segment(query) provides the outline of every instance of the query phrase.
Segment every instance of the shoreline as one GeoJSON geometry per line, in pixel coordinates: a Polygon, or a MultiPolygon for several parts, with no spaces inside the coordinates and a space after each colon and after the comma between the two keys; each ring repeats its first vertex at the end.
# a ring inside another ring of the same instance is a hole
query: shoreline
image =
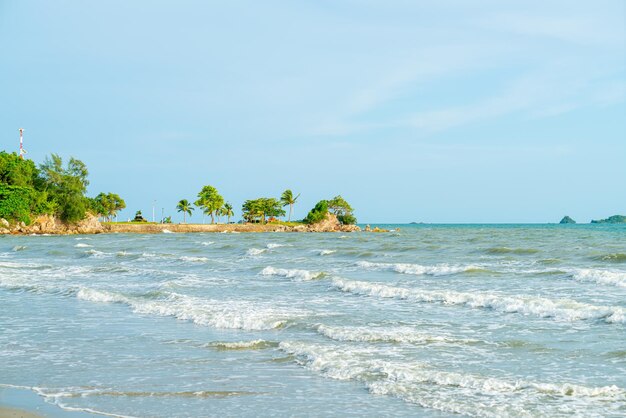
{"type": "Polygon", "coordinates": [[[119,233],[155,234],[160,233],[200,233],[204,232],[221,233],[249,233],[272,232],[360,232],[361,228],[355,225],[341,225],[335,216],[329,214],[325,219],[317,223],[309,225],[305,224],[288,225],[282,224],[167,224],[147,223],[100,223],[96,217],[91,216],[76,224],[67,224],[55,218],[48,216],[42,216],[38,218],[30,225],[26,225],[22,222],[11,226],[5,219],[0,219],[1,224],[0,235],[61,235],[84,234],[119,233]]]}

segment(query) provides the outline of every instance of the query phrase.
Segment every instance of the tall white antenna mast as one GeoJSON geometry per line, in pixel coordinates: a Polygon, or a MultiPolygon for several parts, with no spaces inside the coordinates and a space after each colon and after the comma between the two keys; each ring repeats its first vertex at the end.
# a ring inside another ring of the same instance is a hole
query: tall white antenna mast
{"type": "Polygon", "coordinates": [[[19,128],[20,138],[20,148],[19,155],[21,159],[24,159],[24,155],[26,154],[26,150],[23,147],[23,133],[24,129],[23,128],[19,128]]]}

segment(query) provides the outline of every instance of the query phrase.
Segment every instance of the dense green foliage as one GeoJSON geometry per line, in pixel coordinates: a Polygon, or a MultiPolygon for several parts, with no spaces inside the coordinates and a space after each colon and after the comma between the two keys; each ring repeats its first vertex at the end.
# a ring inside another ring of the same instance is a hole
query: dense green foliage
{"type": "Polygon", "coordinates": [[[221,209],[224,204],[224,198],[220,195],[215,187],[206,184],[198,194],[198,198],[194,204],[196,206],[202,209],[203,213],[211,216],[211,222],[213,225],[215,215],[217,215],[219,210],[221,209]]]}
{"type": "Polygon", "coordinates": [[[332,214],[336,215],[340,223],[345,225],[352,224],[356,224],[357,221],[353,214],[353,209],[344,198],[339,195],[328,201],[328,209],[332,214]]]}
{"type": "Polygon", "coordinates": [[[353,208],[339,195],[330,200],[323,200],[317,203],[313,209],[309,212],[304,220],[305,223],[310,224],[314,224],[323,220],[328,212],[336,216],[340,223],[345,225],[350,224],[356,224],[357,221],[353,214],[353,208]]]}
{"type": "Polygon", "coordinates": [[[592,220],[591,223],[606,223],[613,224],[622,223],[626,223],[626,216],[620,215],[613,215],[608,218],[599,220],[592,220]]]}
{"type": "Polygon", "coordinates": [[[123,199],[118,195],[114,193],[100,193],[94,198],[88,198],[89,205],[88,206],[88,210],[93,213],[105,217],[108,221],[112,221],[113,217],[117,216],[117,212],[125,208],[126,205],[123,199]]]}
{"type": "Polygon", "coordinates": [[[248,222],[259,222],[265,224],[268,217],[275,217],[284,216],[285,212],[282,208],[281,202],[274,198],[259,198],[257,199],[245,201],[242,207],[242,217],[248,222]]]}
{"type": "Polygon", "coordinates": [[[283,207],[289,205],[290,209],[289,213],[288,222],[290,222],[293,210],[293,206],[296,202],[300,194],[294,197],[293,193],[290,189],[286,189],[283,193],[280,200],[283,206],[283,207]]]}
{"type": "Polygon", "coordinates": [[[86,188],[89,183],[87,179],[88,171],[84,163],[71,157],[65,166],[60,156],[53,154],[38,167],[32,160],[22,159],[15,153],[9,153],[2,151],[0,155],[0,217],[10,220],[30,223],[31,217],[43,214],[53,215],[69,222],[76,222],[84,219],[87,210],[110,218],[126,206],[124,202],[117,194],[100,194],[94,199],[85,197],[86,188]]]}
{"type": "Polygon", "coordinates": [[[321,200],[316,204],[314,208],[310,210],[306,217],[303,221],[308,224],[314,224],[319,222],[323,220],[326,216],[329,211],[328,204],[328,200],[321,200]]]}

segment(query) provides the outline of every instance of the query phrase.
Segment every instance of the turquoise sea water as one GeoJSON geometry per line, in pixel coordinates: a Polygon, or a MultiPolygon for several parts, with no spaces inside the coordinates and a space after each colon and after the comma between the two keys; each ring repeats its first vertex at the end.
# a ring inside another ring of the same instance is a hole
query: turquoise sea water
{"type": "Polygon", "coordinates": [[[626,416],[626,230],[625,226],[583,225],[421,225],[400,227],[400,231],[386,234],[188,234],[1,237],[0,247],[0,388],[21,389],[35,393],[60,411],[79,410],[123,416],[155,417],[244,416],[508,416],[626,416]]]}

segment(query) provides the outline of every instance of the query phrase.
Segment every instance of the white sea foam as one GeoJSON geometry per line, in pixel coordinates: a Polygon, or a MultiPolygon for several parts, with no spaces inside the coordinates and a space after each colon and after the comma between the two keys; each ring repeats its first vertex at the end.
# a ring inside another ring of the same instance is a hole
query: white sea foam
{"type": "Polygon", "coordinates": [[[208,246],[214,244],[214,241],[205,241],[200,243],[202,244],[200,245],[204,246],[208,246]]]}
{"type": "Polygon", "coordinates": [[[616,286],[626,288],[626,272],[622,271],[615,271],[599,269],[579,269],[571,271],[570,275],[576,280],[583,282],[594,282],[599,284],[616,286]]]}
{"type": "Polygon", "coordinates": [[[356,281],[339,278],[334,278],[331,283],[341,291],[384,298],[395,298],[415,301],[467,306],[473,308],[486,308],[508,313],[517,313],[545,318],[552,318],[569,321],[593,319],[602,319],[609,323],[626,323],[626,309],[614,306],[598,306],[567,299],[549,299],[540,297],[524,296],[511,296],[499,293],[467,292],[461,292],[449,290],[434,290],[412,289],[362,281],[356,281]]]}
{"type": "Polygon", "coordinates": [[[251,248],[247,250],[246,255],[249,256],[257,256],[267,251],[267,249],[266,249],[251,248]]]}
{"type": "Polygon", "coordinates": [[[269,243],[265,246],[269,249],[275,249],[277,248],[289,246],[290,245],[278,243],[269,243]]]}
{"type": "Polygon", "coordinates": [[[295,279],[297,281],[305,281],[314,280],[322,277],[324,273],[318,272],[312,272],[307,270],[295,269],[289,269],[275,268],[271,266],[267,266],[261,271],[261,275],[270,276],[281,276],[287,278],[295,279]]]}
{"type": "Polygon", "coordinates": [[[91,245],[84,243],[78,243],[74,245],[74,247],[79,248],[88,248],[92,247],[91,245]]]}
{"type": "Polygon", "coordinates": [[[203,263],[208,261],[208,258],[206,257],[186,256],[181,256],[179,259],[182,261],[186,262],[195,263],[203,263]]]}
{"type": "Polygon", "coordinates": [[[357,262],[357,266],[369,270],[389,270],[404,274],[419,275],[429,275],[436,276],[457,274],[463,272],[477,269],[480,267],[474,266],[453,266],[446,264],[442,264],[431,266],[426,266],[417,264],[399,263],[378,263],[363,261],[357,262]]]}
{"type": "Polygon", "coordinates": [[[319,255],[322,256],[330,255],[331,254],[336,253],[336,250],[325,250],[327,249],[319,251],[319,255]]]}
{"type": "Polygon", "coordinates": [[[263,349],[272,347],[276,347],[279,345],[277,343],[260,339],[256,340],[249,341],[229,342],[213,342],[205,344],[205,348],[206,347],[214,348],[220,350],[250,350],[263,349]]]}
{"type": "Polygon", "coordinates": [[[78,298],[95,302],[116,303],[122,303],[131,307],[135,313],[163,316],[169,316],[203,325],[219,328],[254,330],[264,330],[284,327],[289,321],[305,316],[306,312],[296,309],[289,309],[243,301],[205,299],[173,293],[167,293],[163,296],[156,299],[132,296],[127,296],[123,294],[104,290],[81,288],[77,294],[78,298]]]}
{"type": "Polygon", "coordinates": [[[91,257],[96,258],[104,258],[110,255],[110,254],[100,251],[92,249],[85,251],[85,255],[86,254],[91,257]]]}
{"type": "Polygon", "coordinates": [[[173,232],[172,231],[167,229],[163,229],[162,232],[162,233],[167,234],[173,234],[173,232]]]}
{"type": "Polygon", "coordinates": [[[411,327],[374,328],[372,327],[339,327],[327,326],[322,324],[317,326],[317,330],[320,334],[337,341],[366,342],[379,342],[400,343],[423,344],[435,343],[458,344],[466,344],[477,343],[479,340],[469,339],[460,339],[444,335],[432,335],[418,331],[411,327]]]}
{"type": "Polygon", "coordinates": [[[22,251],[27,249],[27,246],[23,245],[17,245],[13,247],[12,250],[14,252],[22,251]]]}
{"type": "Polygon", "coordinates": [[[362,382],[372,393],[395,396],[412,403],[447,412],[478,416],[500,417],[505,416],[525,416],[529,415],[552,416],[565,413],[568,401],[580,404],[592,404],[597,408],[606,408],[606,412],[626,407],[626,391],[614,385],[598,387],[585,386],[571,383],[547,383],[509,378],[501,378],[437,370],[427,363],[394,361],[387,360],[389,353],[382,352],[367,348],[325,345],[291,341],[279,343],[280,350],[296,356],[300,364],[315,372],[327,377],[340,380],[354,380],[362,382]],[[535,408],[535,414],[529,414],[529,408],[535,408]],[[557,397],[560,402],[552,402],[557,397]]]}

